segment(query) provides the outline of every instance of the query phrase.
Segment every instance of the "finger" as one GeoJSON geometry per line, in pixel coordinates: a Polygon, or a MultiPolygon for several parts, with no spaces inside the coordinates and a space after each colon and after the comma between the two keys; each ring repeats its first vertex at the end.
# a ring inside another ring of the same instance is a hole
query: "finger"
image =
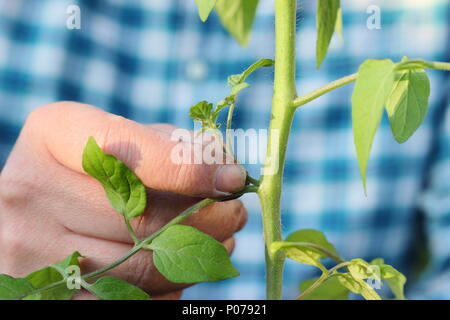
{"type": "MultiPolygon", "coordinates": [[[[164,294],[154,296],[150,296],[152,300],[178,300],[181,298],[183,291],[179,290],[180,291],[176,291],[164,294]]],[[[83,289],[82,289],[71,299],[76,300],[97,300],[99,299],[89,292],[83,289]]]]}
{"type": "Polygon", "coordinates": [[[172,292],[165,294],[154,296],[151,298],[154,300],[178,300],[181,298],[183,291],[181,290],[173,292],[172,292]]]}
{"type": "Polygon", "coordinates": [[[195,144],[190,141],[180,142],[170,138],[167,133],[105,112],[91,106],[70,102],[62,102],[45,106],[32,113],[28,120],[23,133],[28,139],[32,139],[55,158],[55,160],[66,167],[78,172],[83,172],[81,164],[83,149],[89,136],[93,136],[104,151],[117,157],[135,172],[147,187],[151,188],[200,197],[218,197],[244,188],[246,175],[242,166],[234,164],[209,164],[181,163],[174,156],[174,150],[184,149],[188,145],[193,152],[195,144]]]}
{"type": "MultiPolygon", "coordinates": [[[[114,241],[129,243],[133,243],[122,216],[112,208],[100,184],[93,180],[88,180],[85,176],[69,170],[65,170],[62,166],[56,166],[45,182],[52,186],[50,198],[66,200],[59,203],[57,212],[51,216],[58,224],[78,234],[114,241]]],[[[188,218],[184,223],[191,225],[211,235],[220,241],[230,237],[244,226],[247,220],[247,212],[241,200],[231,200],[223,202],[217,202],[202,209],[188,218]]],[[[158,190],[148,190],[148,207],[143,215],[132,220],[132,224],[139,238],[143,238],[155,232],[183,211],[201,200],[200,199],[158,190]]]]}
{"type": "Polygon", "coordinates": [[[72,297],[72,300],[98,300],[98,298],[86,290],[85,289],[81,289],[79,292],[72,297]]]}
{"type": "Polygon", "coordinates": [[[170,124],[164,123],[156,123],[154,124],[147,124],[146,126],[148,127],[170,135],[171,134],[172,134],[174,130],[179,129],[181,129],[178,127],[170,124]]]}
{"type": "MultiPolygon", "coordinates": [[[[79,175],[69,171],[69,174],[57,175],[65,181],[71,181],[70,185],[61,182],[61,188],[54,188],[58,190],[64,190],[61,195],[68,200],[60,204],[59,210],[55,218],[59,224],[76,233],[86,236],[127,243],[133,242],[121,215],[114,210],[109,203],[100,185],[93,181],[87,181],[79,175]]],[[[200,211],[187,218],[183,223],[190,225],[212,236],[220,241],[230,237],[244,226],[247,220],[247,211],[240,200],[232,200],[223,202],[217,202],[201,209],[200,211]]],[[[142,216],[132,220],[132,225],[139,238],[143,238],[155,232],[186,209],[199,201],[199,199],[155,190],[148,190],[149,205],[142,216]]]]}

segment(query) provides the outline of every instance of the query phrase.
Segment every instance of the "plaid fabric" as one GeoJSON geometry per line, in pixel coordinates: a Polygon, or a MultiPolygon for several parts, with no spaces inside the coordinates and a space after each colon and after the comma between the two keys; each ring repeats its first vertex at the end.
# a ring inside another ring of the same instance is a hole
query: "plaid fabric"
{"type": "MultiPolygon", "coordinates": [[[[0,160],[4,162],[28,113],[40,105],[59,100],[74,100],[94,105],[141,122],[169,122],[185,128],[192,128],[192,122],[187,116],[189,106],[203,99],[217,101],[227,94],[226,77],[241,70],[260,57],[273,57],[273,0],[261,0],[251,42],[247,48],[241,48],[224,32],[215,13],[204,25],[199,21],[194,1],[190,0],[97,0],[0,0],[0,160]],[[81,30],[66,29],[66,7],[74,2],[81,7],[81,30]]],[[[368,197],[364,197],[352,140],[350,102],[352,86],[344,87],[305,106],[296,114],[288,151],[283,202],[283,225],[285,234],[300,228],[322,229],[345,258],[360,257],[367,259],[382,257],[410,277],[407,296],[411,298],[450,298],[450,140],[449,81],[445,72],[431,71],[432,91],[430,110],[424,124],[406,144],[398,145],[391,136],[387,118],[383,120],[375,142],[368,170],[368,197]],[[416,249],[419,244],[428,246],[431,258],[426,271],[419,277],[414,277],[414,267],[421,256],[416,249]]],[[[315,70],[315,1],[300,1],[298,45],[298,87],[301,94],[339,77],[355,72],[359,64],[367,58],[391,58],[399,61],[403,55],[431,60],[450,60],[448,48],[450,3],[444,0],[343,0],[345,42],[334,39],[327,59],[321,70],[315,70]],[[373,3],[382,9],[382,30],[370,30],[366,27],[367,7],[373,3]]],[[[219,299],[264,298],[264,259],[258,202],[255,196],[245,196],[245,201],[250,213],[248,226],[237,236],[238,244],[232,259],[241,273],[240,277],[219,283],[198,285],[185,291],[185,298],[219,299]]],[[[251,77],[252,88],[240,96],[235,123],[236,128],[265,128],[270,118],[272,70],[261,70],[251,77]]],[[[288,261],[285,273],[285,298],[293,298],[298,292],[298,284],[302,279],[317,275],[314,268],[288,261]]],[[[257,176],[259,166],[250,166],[250,171],[257,176]]]]}

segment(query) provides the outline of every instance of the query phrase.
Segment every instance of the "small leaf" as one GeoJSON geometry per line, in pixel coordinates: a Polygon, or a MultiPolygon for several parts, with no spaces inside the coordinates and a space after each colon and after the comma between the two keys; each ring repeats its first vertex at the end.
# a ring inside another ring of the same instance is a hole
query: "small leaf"
{"type": "Polygon", "coordinates": [[[394,80],[394,63],[390,60],[367,60],[359,67],[358,76],[352,98],[352,119],[353,125],[354,141],[365,193],[366,191],[366,171],[374,138],[383,114],[384,107],[391,92],[394,80]]]}
{"type": "MultiPolygon", "coordinates": [[[[0,274],[0,300],[13,300],[23,296],[35,290],[31,284],[25,279],[19,278],[15,278],[5,274],[0,274]]],[[[36,300],[40,299],[40,295],[32,295],[34,296],[29,298],[36,300]]]]}
{"type": "MultiPolygon", "coordinates": [[[[323,233],[317,230],[309,229],[302,229],[304,230],[299,230],[290,234],[286,239],[286,241],[293,242],[306,242],[315,244],[320,246],[326,249],[337,256],[339,256],[333,244],[328,241],[323,233]]],[[[317,252],[322,255],[320,256],[324,258],[327,256],[322,252],[319,251],[317,252]]]]}
{"type": "Polygon", "coordinates": [[[243,89],[250,87],[251,86],[247,83],[245,81],[234,86],[233,87],[230,94],[231,96],[235,96],[239,94],[243,89]]]}
{"type": "Polygon", "coordinates": [[[275,62],[271,59],[260,59],[247,68],[243,73],[239,74],[235,74],[228,77],[227,81],[228,85],[232,87],[231,92],[229,96],[225,98],[225,100],[220,103],[216,111],[216,112],[220,111],[224,107],[233,104],[236,100],[236,96],[244,89],[251,86],[247,83],[245,81],[253,72],[260,68],[272,66],[275,62]]]}
{"type": "Polygon", "coordinates": [[[85,171],[101,183],[112,206],[127,219],[139,216],[144,212],[147,203],[146,196],[146,190],[144,185],[134,173],[122,162],[112,155],[104,153],[100,148],[93,137],[90,137],[83,152],[83,160],[82,164],[85,171]]]}
{"type": "Polygon", "coordinates": [[[214,8],[217,0],[195,0],[196,3],[198,7],[198,11],[200,19],[204,22],[207,20],[209,15],[214,8]]]}
{"type": "Polygon", "coordinates": [[[101,278],[94,283],[87,286],[86,287],[87,290],[102,300],[149,300],[150,298],[148,294],[139,288],[124,281],[120,279],[110,276],[106,276],[101,278]]]}
{"type": "Polygon", "coordinates": [[[374,259],[369,263],[373,265],[377,265],[384,264],[384,259],[382,258],[376,258],[374,259]]]}
{"type": "MultiPolygon", "coordinates": [[[[335,277],[330,277],[324,282],[303,298],[303,300],[348,300],[349,290],[341,284],[341,282],[335,277]]],[[[313,278],[308,280],[304,281],[300,284],[300,291],[303,292],[309,288],[319,278],[313,278]]]]}
{"type": "Polygon", "coordinates": [[[380,268],[381,278],[384,279],[391,289],[394,294],[395,298],[399,300],[405,300],[404,291],[404,286],[407,280],[405,276],[400,272],[393,267],[384,263],[383,259],[377,258],[370,263],[373,265],[379,265],[380,268]]]}
{"type": "Polygon", "coordinates": [[[71,254],[71,255],[67,257],[63,260],[59,262],[55,263],[55,265],[60,267],[65,270],[67,268],[74,265],[76,266],[80,266],[79,262],[79,258],[83,258],[83,256],[77,251],[76,251],[71,254]]]}
{"type": "Polygon", "coordinates": [[[316,25],[317,25],[316,57],[317,68],[319,69],[327,53],[332,36],[333,36],[338,19],[338,13],[340,9],[340,0],[318,0],[317,15],[316,25]]]}
{"type": "Polygon", "coordinates": [[[343,19],[342,8],[339,8],[337,15],[335,28],[335,32],[339,35],[340,40],[343,41],[344,36],[343,35],[343,19]]]}
{"type": "Polygon", "coordinates": [[[247,78],[249,76],[255,71],[260,68],[265,67],[269,67],[274,65],[274,60],[266,58],[264,58],[257,61],[250,66],[243,72],[239,74],[232,75],[228,77],[228,85],[232,86],[233,87],[245,81],[247,78]]]}
{"type": "Polygon", "coordinates": [[[213,104],[210,103],[206,101],[202,101],[190,107],[190,111],[189,116],[193,118],[195,120],[204,122],[205,121],[210,121],[211,119],[212,114],[213,104]]]}
{"type": "MultiPolygon", "coordinates": [[[[53,283],[58,282],[64,279],[66,270],[70,266],[80,266],[78,259],[83,256],[78,252],[74,252],[65,259],[53,265],[45,267],[30,274],[25,279],[32,284],[34,288],[43,288],[53,283]]],[[[76,289],[69,289],[66,283],[40,293],[42,300],[69,300],[80,290],[76,289]]]]}
{"type": "Polygon", "coordinates": [[[321,269],[322,271],[326,271],[326,269],[320,261],[324,254],[315,249],[306,246],[291,242],[283,241],[276,241],[271,244],[270,249],[272,254],[278,251],[283,251],[287,256],[289,258],[300,263],[315,266],[321,269]]]}
{"type": "Polygon", "coordinates": [[[406,282],[407,281],[405,276],[390,265],[383,265],[382,267],[382,271],[383,277],[391,289],[394,294],[395,298],[399,300],[404,300],[406,299],[404,293],[404,286],[406,282]]]}
{"type": "Polygon", "coordinates": [[[258,3],[258,0],[217,0],[216,10],[222,23],[229,33],[243,46],[247,45],[249,41],[258,3]]]}
{"type": "Polygon", "coordinates": [[[381,279],[380,275],[375,272],[374,271],[369,263],[359,258],[355,258],[357,259],[353,259],[349,262],[352,263],[347,267],[350,273],[355,279],[362,280],[366,279],[371,278],[375,280],[380,281],[381,279]]]}
{"type": "Polygon", "coordinates": [[[381,297],[377,294],[375,290],[368,285],[365,281],[359,279],[355,279],[351,274],[347,273],[341,273],[336,275],[341,284],[349,290],[356,294],[360,294],[367,300],[381,300],[381,297]]]}
{"type": "Polygon", "coordinates": [[[177,225],[168,228],[151,242],[152,243],[145,248],[153,250],[153,257],[156,268],[170,281],[176,283],[192,283],[210,281],[219,281],[240,275],[231,263],[226,249],[222,244],[210,236],[201,232],[194,228],[182,225],[177,225]]]}
{"type": "Polygon", "coordinates": [[[391,128],[394,138],[400,143],[406,142],[418,128],[425,118],[428,108],[428,101],[430,93],[430,82],[424,69],[415,69],[411,70],[401,70],[396,72],[393,89],[387,101],[386,109],[388,113],[391,128]]]}

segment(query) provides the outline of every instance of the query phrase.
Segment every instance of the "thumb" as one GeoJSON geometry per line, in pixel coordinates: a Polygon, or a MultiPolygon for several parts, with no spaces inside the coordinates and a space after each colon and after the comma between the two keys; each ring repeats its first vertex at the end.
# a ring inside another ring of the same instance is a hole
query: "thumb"
{"type": "Polygon", "coordinates": [[[72,170],[83,173],[82,164],[82,152],[89,137],[93,136],[104,152],[114,155],[132,169],[145,185],[150,188],[199,197],[216,197],[240,190],[245,186],[246,174],[244,168],[236,164],[201,164],[179,163],[172,160],[172,151],[180,141],[171,141],[169,132],[141,124],[103,111],[99,109],[88,105],[71,102],[59,102],[36,109],[29,117],[23,131],[22,135],[39,145],[44,152],[48,152],[59,163],[72,170]]]}

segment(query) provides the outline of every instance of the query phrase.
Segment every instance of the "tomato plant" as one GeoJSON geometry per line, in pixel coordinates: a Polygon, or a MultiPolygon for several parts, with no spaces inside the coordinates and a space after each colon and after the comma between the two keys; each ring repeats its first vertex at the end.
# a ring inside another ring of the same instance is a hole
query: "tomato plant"
{"type": "MultiPolygon", "coordinates": [[[[385,280],[397,299],[405,299],[403,289],[406,277],[379,257],[369,262],[356,258],[344,260],[322,232],[315,230],[299,230],[284,238],[281,232],[280,202],[283,182],[283,170],[292,120],[297,109],[326,93],[356,81],[351,101],[354,142],[362,179],[364,192],[366,192],[366,173],[373,141],[383,113],[387,112],[394,138],[400,143],[407,141],[423,121],[427,111],[430,85],[426,69],[450,70],[450,63],[404,58],[397,63],[387,59],[365,61],[356,73],[339,79],[302,96],[297,96],[295,77],[296,0],[275,0],[275,59],[260,59],[241,73],[229,76],[230,94],[217,104],[202,101],[190,108],[190,116],[202,125],[201,132],[210,131],[219,139],[225,153],[234,158],[230,138],[226,136],[225,143],[218,133],[220,113],[227,110],[226,128],[230,130],[238,94],[249,87],[248,77],[262,67],[274,67],[274,91],[266,159],[262,176],[258,179],[247,175],[247,186],[242,190],[226,197],[204,199],[184,211],[158,231],[142,239],[138,238],[129,221],[144,213],[147,203],[146,189],[138,177],[117,158],[104,153],[93,138],[89,139],[83,152],[83,169],[102,185],[112,207],[121,214],[135,244],[129,252],[110,265],[87,274],[76,276],[65,271],[71,267],[79,267],[80,253],[76,252],[62,261],[36,271],[24,278],[16,278],[0,274],[0,297],[6,299],[69,299],[82,287],[101,299],[150,299],[149,295],[138,288],[119,279],[102,275],[122,263],[141,250],[152,250],[154,264],[160,273],[170,281],[177,283],[192,283],[224,280],[240,274],[233,266],[223,245],[211,237],[194,228],[179,224],[187,217],[215,202],[234,199],[246,193],[255,193],[259,196],[262,212],[266,258],[266,291],[268,299],[281,299],[283,267],[286,257],[300,263],[317,267],[322,273],[320,277],[302,282],[299,299],[346,299],[351,291],[371,300],[380,300],[380,296],[367,280],[378,282],[385,280]],[[325,257],[334,260],[336,265],[327,269],[322,261],[325,257]]],[[[258,0],[195,0],[198,6],[200,19],[205,22],[212,11],[216,10],[224,26],[240,44],[245,45],[249,40],[258,0]]],[[[318,69],[326,56],[330,40],[335,32],[341,32],[342,15],[339,0],[317,0],[317,27],[316,57],[318,69]]]]}

